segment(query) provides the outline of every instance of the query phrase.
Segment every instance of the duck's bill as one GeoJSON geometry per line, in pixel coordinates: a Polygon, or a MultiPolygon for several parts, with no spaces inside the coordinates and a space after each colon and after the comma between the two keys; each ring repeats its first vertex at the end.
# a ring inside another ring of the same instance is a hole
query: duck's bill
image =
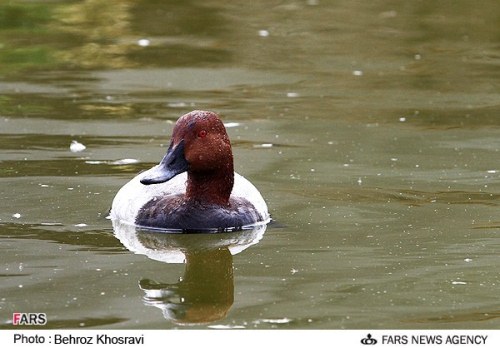
{"type": "Polygon", "coordinates": [[[146,172],[144,176],[140,181],[142,184],[147,185],[163,183],[169,180],[188,169],[188,163],[184,156],[184,141],[180,141],[175,147],[171,145],[167,153],[159,164],[146,172]]]}

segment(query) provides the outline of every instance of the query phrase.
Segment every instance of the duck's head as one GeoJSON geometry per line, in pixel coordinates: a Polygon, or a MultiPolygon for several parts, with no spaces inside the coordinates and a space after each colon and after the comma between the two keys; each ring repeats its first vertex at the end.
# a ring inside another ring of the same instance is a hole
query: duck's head
{"type": "Polygon", "coordinates": [[[209,111],[203,111],[195,110],[180,117],[174,127],[170,144],[167,153],[159,164],[148,172],[148,174],[141,179],[141,184],[148,185],[162,183],[167,181],[181,173],[187,171],[188,175],[199,178],[208,177],[212,177],[215,173],[223,171],[233,174],[233,160],[230,141],[223,123],[217,114],[209,111]]]}

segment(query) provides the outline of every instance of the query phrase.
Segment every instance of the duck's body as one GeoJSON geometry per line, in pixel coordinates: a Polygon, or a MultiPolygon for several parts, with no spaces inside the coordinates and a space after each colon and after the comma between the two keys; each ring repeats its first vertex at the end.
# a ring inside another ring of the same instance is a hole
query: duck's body
{"type": "Polygon", "coordinates": [[[120,189],[113,201],[111,213],[111,218],[124,222],[146,227],[181,230],[232,230],[259,223],[267,223],[269,219],[267,206],[259,191],[245,178],[234,172],[231,148],[228,136],[222,123],[216,114],[204,111],[194,111],[181,117],[176,124],[168,152],[158,165],[138,175],[120,189]]]}
{"type": "Polygon", "coordinates": [[[239,174],[234,173],[234,186],[231,194],[230,201],[235,202],[230,207],[221,207],[216,205],[197,203],[188,203],[184,201],[187,177],[187,173],[183,173],[164,183],[153,185],[144,185],[139,181],[148,175],[149,170],[138,175],[121,188],[115,197],[112,204],[111,217],[125,223],[148,227],[181,230],[206,230],[235,229],[261,222],[266,223],[269,219],[267,206],[259,191],[249,181],[239,174]],[[242,202],[242,206],[234,208],[236,202],[242,202]]]}

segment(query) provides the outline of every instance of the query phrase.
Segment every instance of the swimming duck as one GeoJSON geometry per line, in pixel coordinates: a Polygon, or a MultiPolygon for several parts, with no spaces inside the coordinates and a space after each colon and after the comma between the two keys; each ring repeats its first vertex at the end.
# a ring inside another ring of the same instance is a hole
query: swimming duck
{"type": "Polygon", "coordinates": [[[266,204],[262,196],[255,186],[242,176],[234,172],[232,151],[230,141],[223,123],[217,114],[212,112],[195,110],[180,117],[174,127],[168,151],[159,164],[148,170],[139,174],[119,190],[112,203],[111,218],[118,221],[145,227],[186,231],[198,230],[205,231],[237,230],[258,224],[270,222],[270,218],[266,204]]]}

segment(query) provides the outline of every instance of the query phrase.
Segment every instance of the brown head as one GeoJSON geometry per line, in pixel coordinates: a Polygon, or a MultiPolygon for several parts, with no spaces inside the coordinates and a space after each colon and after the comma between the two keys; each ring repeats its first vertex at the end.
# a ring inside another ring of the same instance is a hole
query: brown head
{"type": "Polygon", "coordinates": [[[224,205],[228,204],[229,197],[234,183],[234,176],[233,159],[230,141],[223,123],[214,112],[196,110],[184,115],[177,121],[173,131],[169,148],[167,153],[158,166],[147,176],[141,179],[141,183],[148,185],[166,182],[184,171],[188,171],[188,181],[185,199],[224,205]]]}

